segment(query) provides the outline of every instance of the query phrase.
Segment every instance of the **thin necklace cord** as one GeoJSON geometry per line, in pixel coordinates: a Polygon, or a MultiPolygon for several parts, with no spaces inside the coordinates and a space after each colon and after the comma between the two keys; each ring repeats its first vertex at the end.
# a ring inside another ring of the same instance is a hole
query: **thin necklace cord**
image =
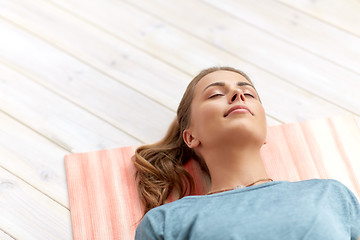
{"type": "Polygon", "coordinates": [[[270,178],[266,178],[264,179],[260,179],[248,185],[244,186],[237,186],[233,188],[223,190],[215,191],[207,193],[207,195],[209,195],[213,194],[227,191],[232,190],[237,188],[241,188],[253,186],[255,184],[262,181],[272,181],[274,180],[270,178]]]}

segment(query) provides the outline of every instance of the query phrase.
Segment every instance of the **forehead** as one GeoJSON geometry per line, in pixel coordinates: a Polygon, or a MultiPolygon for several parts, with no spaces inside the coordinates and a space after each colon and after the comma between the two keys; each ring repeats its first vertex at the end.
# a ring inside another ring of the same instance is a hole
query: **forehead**
{"type": "Polygon", "coordinates": [[[206,75],[197,83],[195,92],[196,91],[198,93],[202,91],[204,89],[210,84],[214,83],[215,82],[224,82],[225,84],[234,85],[238,83],[239,82],[246,82],[251,84],[244,76],[236,72],[224,70],[219,70],[206,75]]]}

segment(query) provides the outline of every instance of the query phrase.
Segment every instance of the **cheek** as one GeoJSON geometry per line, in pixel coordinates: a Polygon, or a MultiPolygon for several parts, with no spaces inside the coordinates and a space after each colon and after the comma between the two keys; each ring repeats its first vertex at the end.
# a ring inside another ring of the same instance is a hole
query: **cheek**
{"type": "Polygon", "coordinates": [[[214,106],[213,106],[209,104],[205,104],[200,108],[199,113],[200,117],[204,122],[208,122],[206,120],[214,118],[216,114],[216,110],[215,110],[214,106]]]}
{"type": "Polygon", "coordinates": [[[200,106],[194,114],[196,120],[195,121],[196,128],[198,129],[198,134],[201,136],[205,136],[212,133],[219,125],[219,116],[220,118],[222,113],[220,110],[216,105],[212,104],[205,104],[201,106],[200,106]]]}
{"type": "Polygon", "coordinates": [[[263,108],[260,108],[258,112],[259,114],[259,124],[261,128],[261,132],[263,132],[263,133],[266,138],[267,131],[266,116],[265,112],[263,108]]]}

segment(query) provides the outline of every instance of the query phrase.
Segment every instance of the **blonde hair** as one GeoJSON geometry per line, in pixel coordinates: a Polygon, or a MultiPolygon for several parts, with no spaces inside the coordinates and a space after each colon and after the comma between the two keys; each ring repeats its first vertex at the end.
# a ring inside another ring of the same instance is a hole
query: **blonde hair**
{"type": "Polygon", "coordinates": [[[209,171],[204,160],[199,157],[195,152],[186,145],[183,139],[183,131],[190,126],[191,118],[191,105],[193,98],[196,85],[204,76],[210,73],[221,70],[233,71],[242,75],[250,82],[249,77],[242,71],[229,67],[213,67],[201,71],[189,84],[177,109],[177,117],[171,124],[164,138],[156,143],[142,146],[136,149],[134,157],[134,163],[137,170],[136,175],[138,182],[138,189],[141,200],[145,208],[145,213],[153,208],[164,204],[170,193],[175,190],[179,193],[180,198],[192,193],[194,189],[194,182],[192,176],[185,170],[184,165],[190,158],[198,161],[203,171],[210,176],[209,171]]]}

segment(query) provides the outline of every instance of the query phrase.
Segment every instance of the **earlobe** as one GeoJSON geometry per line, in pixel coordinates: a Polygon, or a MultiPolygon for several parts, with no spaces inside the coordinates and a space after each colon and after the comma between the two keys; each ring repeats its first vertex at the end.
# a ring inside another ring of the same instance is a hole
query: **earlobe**
{"type": "Polygon", "coordinates": [[[183,137],[184,141],[187,145],[190,148],[194,148],[198,146],[199,144],[200,143],[198,139],[192,135],[188,129],[187,129],[183,131],[183,137]]]}
{"type": "Polygon", "coordinates": [[[194,148],[198,146],[199,146],[200,142],[199,140],[194,138],[191,144],[191,147],[189,148],[194,148]]]}

